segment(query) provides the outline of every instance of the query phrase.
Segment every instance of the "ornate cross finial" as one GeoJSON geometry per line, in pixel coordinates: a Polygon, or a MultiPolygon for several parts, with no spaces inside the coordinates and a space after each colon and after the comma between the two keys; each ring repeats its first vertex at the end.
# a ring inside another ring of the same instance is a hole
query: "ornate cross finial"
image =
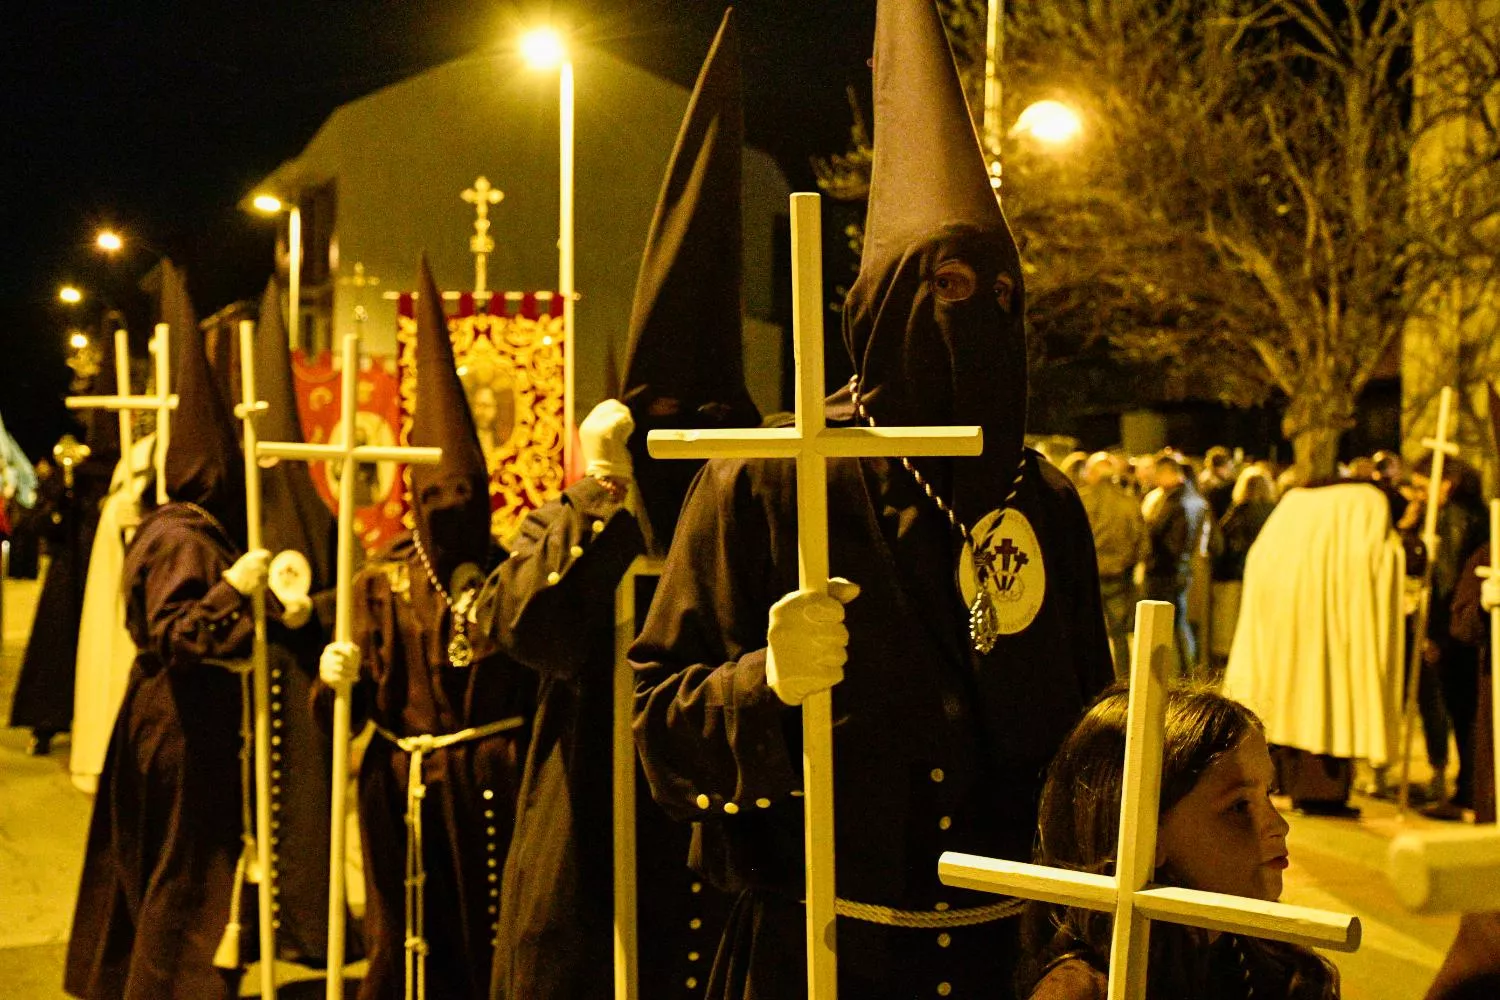
{"type": "Polygon", "coordinates": [[[353,267],[353,275],[347,278],[340,279],[340,283],[355,289],[354,317],[357,323],[363,323],[368,316],[363,301],[363,293],[365,288],[380,284],[380,277],[366,274],[365,267],[362,262],[354,262],[353,267]]]}
{"type": "Polygon", "coordinates": [[[477,299],[487,293],[487,256],[495,247],[494,241],[488,234],[490,223],[488,216],[489,206],[497,204],[503,199],[504,193],[490,185],[486,177],[481,175],[476,180],[472,188],[464,190],[461,194],[463,200],[475,206],[476,216],[474,224],[475,234],[470,241],[471,252],[475,253],[475,295],[477,299]]]}

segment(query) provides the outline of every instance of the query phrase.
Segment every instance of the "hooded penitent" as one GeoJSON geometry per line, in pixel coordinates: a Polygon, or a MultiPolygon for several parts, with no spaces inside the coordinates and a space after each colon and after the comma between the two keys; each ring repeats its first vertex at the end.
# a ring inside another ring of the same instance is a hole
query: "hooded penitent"
{"type": "Polygon", "coordinates": [[[433,465],[411,465],[409,469],[416,533],[442,586],[450,587],[454,571],[466,562],[485,566],[490,548],[490,506],[486,465],[472,417],[457,370],[440,297],[424,255],[420,267],[416,333],[416,406],[410,438],[411,445],[439,447],[444,451],[440,462],[433,465]]]}
{"type": "Polygon", "coordinates": [[[209,512],[223,524],[235,541],[244,544],[244,475],[236,421],[212,371],[182,273],[166,260],[162,262],[162,311],[176,349],[175,377],[178,406],[173,416],[166,458],[167,493],[173,502],[192,503],[209,512]]]}
{"type": "Polygon", "coordinates": [[[669,164],[646,244],[634,298],[622,401],[630,407],[637,427],[630,440],[637,480],[645,503],[654,547],[665,553],[684,497],[700,463],[651,460],[646,453],[647,434],[653,429],[755,426],[760,416],[744,385],[741,302],[741,164],[743,137],[739,48],[732,11],[727,12],[699,75],[669,164]]]}
{"type": "Polygon", "coordinates": [[[1022,454],[1027,392],[1023,286],[1018,251],[990,182],[934,0],[884,0],[878,5],[874,62],[874,155],[861,269],[844,306],[844,337],[858,375],[860,396],[868,415],[883,425],[979,424],[984,430],[984,456],[953,461],[920,463],[964,523],[970,526],[1006,500],[1022,454]]]}
{"type": "MultiPolygon", "coordinates": [[[[333,585],[330,546],[333,516],[316,491],[307,462],[276,461],[268,466],[262,461],[262,493],[264,544],[272,553],[288,549],[302,552],[311,564],[313,593],[333,585]]],[[[304,440],[297,407],[290,352],[277,283],[271,279],[261,301],[255,344],[256,394],[269,405],[256,424],[259,437],[266,441],[300,442],[304,440]]]]}

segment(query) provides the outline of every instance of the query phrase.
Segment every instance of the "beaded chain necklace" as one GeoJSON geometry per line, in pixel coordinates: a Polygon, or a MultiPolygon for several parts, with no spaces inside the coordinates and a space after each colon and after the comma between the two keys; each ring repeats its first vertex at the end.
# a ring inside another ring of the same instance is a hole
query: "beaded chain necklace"
{"type": "Polygon", "coordinates": [[[438,578],[417,532],[413,530],[412,537],[418,555],[431,585],[449,608],[452,626],[452,632],[447,647],[447,653],[450,665],[456,668],[464,668],[471,665],[474,657],[472,644],[467,635],[467,611],[474,598],[474,587],[467,586],[456,602],[449,594],[438,578]]]}
{"type": "MultiPolygon", "coordinates": [[[[968,608],[970,637],[974,649],[982,655],[991,652],[999,639],[998,612],[988,588],[981,579],[975,589],[976,593],[968,608]]],[[[903,467],[961,537],[963,552],[960,565],[967,559],[969,565],[974,565],[974,545],[970,529],[960,520],[951,506],[936,490],[909,458],[904,456],[899,459],[903,467]]],[[[1024,453],[1014,473],[1007,493],[1000,507],[994,528],[998,529],[1009,506],[1016,496],[1024,476],[1025,457],[1024,453]]],[[[857,374],[851,377],[849,384],[852,401],[858,418],[873,428],[877,425],[875,419],[867,412],[860,391],[860,380],[857,374]]]]}

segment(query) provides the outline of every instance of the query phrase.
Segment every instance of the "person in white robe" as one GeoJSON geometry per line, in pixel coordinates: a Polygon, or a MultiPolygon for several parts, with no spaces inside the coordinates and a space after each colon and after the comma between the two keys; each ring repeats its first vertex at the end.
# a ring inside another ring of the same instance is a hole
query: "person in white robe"
{"type": "Polygon", "coordinates": [[[121,583],[127,530],[134,527],[142,497],[154,482],[154,433],[135,440],[130,456],[117,464],[94,539],[84,595],[75,670],[74,707],[70,757],[71,780],[79,790],[92,795],[96,791],[115,720],[137,650],[126,629],[121,583]]]}
{"type": "Polygon", "coordinates": [[[1353,759],[1365,759],[1378,771],[1398,757],[1404,646],[1401,599],[1405,562],[1384,495],[1375,487],[1359,482],[1292,489],[1270,515],[1246,559],[1241,613],[1224,680],[1223,693],[1251,708],[1265,723],[1267,741],[1273,745],[1281,788],[1302,811],[1336,815],[1356,815],[1347,803],[1353,759]]]}

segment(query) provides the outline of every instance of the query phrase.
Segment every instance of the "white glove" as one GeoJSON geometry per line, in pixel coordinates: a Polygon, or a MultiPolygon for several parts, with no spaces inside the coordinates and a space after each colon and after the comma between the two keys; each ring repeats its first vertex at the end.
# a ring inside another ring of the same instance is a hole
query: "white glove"
{"type": "Polygon", "coordinates": [[[1485,612],[1489,612],[1500,605],[1500,577],[1491,576],[1483,579],[1481,583],[1480,599],[1482,608],[1485,612]]]}
{"type": "Polygon", "coordinates": [[[223,572],[223,578],[241,595],[249,596],[262,591],[267,583],[271,553],[265,549],[255,549],[239,557],[231,567],[223,572]]]}
{"type": "Polygon", "coordinates": [[[312,600],[305,596],[291,597],[283,603],[282,622],[285,626],[291,629],[299,629],[309,621],[312,613],[312,600]]]}
{"type": "Polygon", "coordinates": [[[632,460],[626,444],[634,428],[634,421],[628,408],[618,400],[607,399],[595,406],[579,427],[580,444],[586,464],[586,474],[595,477],[610,477],[626,479],[632,477],[632,460]]]}
{"type": "Polygon", "coordinates": [[[320,657],[319,668],[320,679],[328,686],[338,688],[352,686],[360,677],[360,648],[352,642],[332,642],[325,647],[320,657]]]}
{"type": "Polygon", "coordinates": [[[827,593],[805,590],[791,592],[775,603],[769,613],[766,667],[767,682],[780,699],[788,705],[800,705],[810,695],[829,689],[843,679],[843,666],[847,658],[848,631],[844,625],[844,605],[859,595],[859,586],[841,578],[830,578],[827,593]]]}

